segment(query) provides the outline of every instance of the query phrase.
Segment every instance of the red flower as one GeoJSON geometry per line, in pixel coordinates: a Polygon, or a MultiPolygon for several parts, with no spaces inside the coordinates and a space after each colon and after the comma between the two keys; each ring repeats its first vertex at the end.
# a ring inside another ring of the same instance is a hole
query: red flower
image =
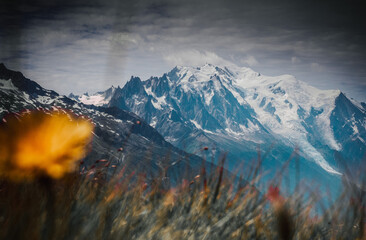
{"type": "Polygon", "coordinates": [[[266,195],[267,199],[273,204],[283,203],[284,199],[280,194],[280,191],[278,187],[277,186],[275,187],[271,185],[268,189],[268,191],[266,195]]]}

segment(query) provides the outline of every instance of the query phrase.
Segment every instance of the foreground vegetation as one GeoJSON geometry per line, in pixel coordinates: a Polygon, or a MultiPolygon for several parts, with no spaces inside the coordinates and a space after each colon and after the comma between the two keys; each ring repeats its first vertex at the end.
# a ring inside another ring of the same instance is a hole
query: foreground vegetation
{"type": "Polygon", "coordinates": [[[221,167],[217,169],[211,174],[206,174],[204,168],[199,176],[189,180],[184,180],[174,188],[166,188],[163,177],[159,176],[148,182],[143,174],[127,173],[125,166],[118,170],[110,180],[105,180],[109,163],[102,162],[97,166],[78,174],[70,174],[59,180],[44,178],[31,182],[12,183],[6,180],[2,181],[0,192],[0,239],[173,239],[365,239],[365,198],[356,188],[345,192],[334,204],[319,215],[314,214],[315,200],[311,198],[305,202],[298,193],[289,197],[282,196],[278,187],[270,186],[266,194],[261,194],[249,183],[235,186],[232,179],[225,177],[221,167]]]}

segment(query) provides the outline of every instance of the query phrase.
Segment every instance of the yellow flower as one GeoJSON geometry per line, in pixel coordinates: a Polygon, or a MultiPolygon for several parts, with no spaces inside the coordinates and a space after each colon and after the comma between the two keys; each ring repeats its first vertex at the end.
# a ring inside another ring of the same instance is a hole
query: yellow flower
{"type": "Polygon", "coordinates": [[[14,180],[32,179],[36,177],[47,176],[54,178],[60,178],[66,174],[75,170],[76,162],[85,156],[86,152],[86,146],[90,143],[92,136],[93,124],[86,120],[82,119],[63,113],[55,112],[45,113],[41,111],[35,111],[28,114],[21,115],[20,117],[12,116],[8,117],[0,127],[0,175],[7,178],[14,180]]]}

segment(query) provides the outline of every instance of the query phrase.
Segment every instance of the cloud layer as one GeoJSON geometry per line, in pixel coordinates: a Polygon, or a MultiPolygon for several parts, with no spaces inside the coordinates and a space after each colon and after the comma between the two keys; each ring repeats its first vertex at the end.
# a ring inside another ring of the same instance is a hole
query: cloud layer
{"type": "Polygon", "coordinates": [[[38,1],[31,2],[3,1],[0,6],[0,48],[1,52],[0,61],[9,66],[20,70],[46,87],[54,89],[62,93],[89,91],[95,91],[106,88],[111,84],[122,85],[133,75],[145,78],[166,72],[176,65],[201,65],[207,62],[224,65],[232,62],[238,65],[251,67],[255,70],[268,75],[289,73],[320,88],[339,88],[350,96],[365,102],[366,82],[366,38],[364,30],[366,27],[359,1],[353,1],[352,5],[341,1],[324,2],[310,1],[256,1],[252,0],[238,1],[165,1],[111,1],[107,4],[103,1],[38,1]]]}

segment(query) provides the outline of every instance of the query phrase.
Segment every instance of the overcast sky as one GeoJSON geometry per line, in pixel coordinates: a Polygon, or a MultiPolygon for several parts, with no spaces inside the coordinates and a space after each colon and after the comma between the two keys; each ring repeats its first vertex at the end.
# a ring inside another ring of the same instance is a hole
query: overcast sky
{"type": "Polygon", "coordinates": [[[38,82],[44,87],[55,90],[62,94],[92,92],[107,89],[111,84],[123,86],[132,75],[146,79],[151,76],[160,76],[177,65],[202,65],[207,62],[214,64],[224,64],[232,62],[240,66],[249,67],[265,75],[291,74],[300,79],[322,89],[340,89],[349,96],[361,101],[366,101],[366,22],[361,2],[356,0],[332,1],[272,1],[246,0],[240,1],[222,0],[199,1],[195,0],[175,1],[168,0],[154,1],[107,1],[103,0],[45,1],[0,0],[0,61],[10,68],[21,71],[28,77],[38,82]]]}

